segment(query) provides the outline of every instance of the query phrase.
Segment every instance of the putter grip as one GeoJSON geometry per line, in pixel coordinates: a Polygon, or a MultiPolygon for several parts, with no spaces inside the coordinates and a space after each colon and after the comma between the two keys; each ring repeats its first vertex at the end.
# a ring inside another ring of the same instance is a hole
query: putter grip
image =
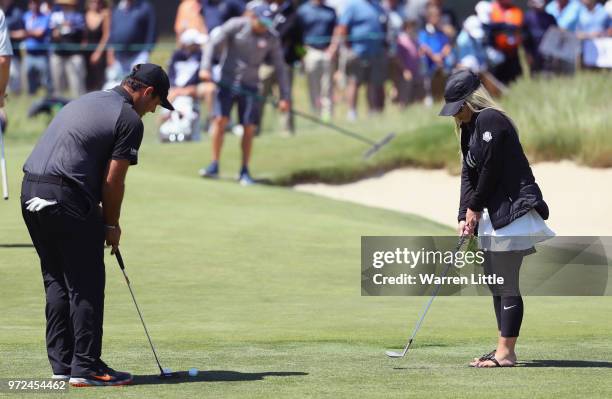
{"type": "Polygon", "coordinates": [[[123,259],[119,250],[118,248],[115,252],[115,255],[117,259],[119,265],[122,270],[126,269],[124,264],[123,259]]]}

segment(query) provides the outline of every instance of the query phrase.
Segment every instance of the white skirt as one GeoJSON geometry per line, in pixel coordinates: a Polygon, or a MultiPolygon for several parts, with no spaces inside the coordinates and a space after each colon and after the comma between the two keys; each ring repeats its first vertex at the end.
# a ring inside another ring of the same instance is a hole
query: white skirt
{"type": "Polygon", "coordinates": [[[537,243],[544,241],[555,236],[555,233],[549,228],[536,210],[532,209],[527,213],[505,226],[496,230],[492,224],[486,207],[483,211],[478,227],[478,240],[480,249],[491,251],[517,251],[530,249],[537,243]]]}

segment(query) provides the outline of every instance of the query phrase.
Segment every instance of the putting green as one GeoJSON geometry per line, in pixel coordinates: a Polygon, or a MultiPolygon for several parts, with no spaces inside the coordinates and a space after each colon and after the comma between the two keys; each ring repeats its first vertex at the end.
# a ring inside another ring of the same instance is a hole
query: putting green
{"type": "MultiPolygon", "coordinates": [[[[129,172],[122,222],[124,231],[122,251],[133,287],[164,366],[184,371],[194,366],[201,370],[198,377],[167,381],[155,380],[156,367],[128,292],[114,259],[107,257],[104,359],[113,367],[135,373],[139,386],[69,391],[70,397],[335,397],[408,397],[471,398],[482,395],[507,398],[608,398],[612,396],[610,298],[525,298],[526,317],[518,350],[523,366],[512,369],[477,370],[466,367],[468,359],[492,349],[496,334],[490,298],[437,298],[409,355],[401,361],[386,358],[384,350],[403,346],[426,298],[373,298],[360,296],[360,235],[419,235],[448,234],[452,230],[415,216],[336,202],[280,188],[264,186],[244,188],[232,182],[200,181],[187,166],[199,161],[185,157],[204,147],[166,147],[145,143],[140,165],[129,172]]],[[[0,248],[0,378],[47,378],[50,372],[44,348],[44,297],[37,257],[32,247],[0,248]]],[[[18,200],[19,168],[31,146],[17,143],[9,148],[12,199],[0,205],[0,244],[28,244],[29,239],[20,217],[18,200]]]]}

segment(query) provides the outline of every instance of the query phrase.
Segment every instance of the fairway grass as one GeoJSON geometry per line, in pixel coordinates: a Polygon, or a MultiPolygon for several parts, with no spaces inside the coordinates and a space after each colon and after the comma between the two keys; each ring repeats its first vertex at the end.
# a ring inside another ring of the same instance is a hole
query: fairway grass
{"type": "MultiPolygon", "coordinates": [[[[404,360],[388,360],[383,351],[404,346],[426,297],[384,298],[360,297],[360,236],[365,235],[431,235],[452,234],[452,229],[415,216],[338,202],[272,186],[241,187],[232,181],[203,181],[194,174],[203,145],[163,146],[153,143],[149,136],[141,149],[140,166],[130,169],[122,218],[122,252],[135,293],[164,366],[181,371],[194,367],[201,370],[199,377],[163,382],[156,379],[157,369],[127,289],[114,259],[106,255],[107,279],[103,359],[113,367],[135,373],[138,385],[118,388],[71,389],[67,396],[77,398],[279,397],[380,398],[612,398],[611,299],[605,298],[525,297],[525,319],[518,350],[520,368],[479,370],[465,366],[470,359],[494,348],[496,331],[490,298],[437,298],[410,352],[404,360]]],[[[48,378],[51,373],[44,348],[44,296],[37,256],[31,247],[0,248],[0,378],[48,378]]],[[[19,209],[19,170],[32,145],[14,141],[8,150],[12,198],[0,204],[0,245],[30,243],[19,209]]],[[[228,140],[228,159],[236,158],[235,139],[228,140]]],[[[223,175],[229,179],[235,170],[231,160],[223,175]]]]}

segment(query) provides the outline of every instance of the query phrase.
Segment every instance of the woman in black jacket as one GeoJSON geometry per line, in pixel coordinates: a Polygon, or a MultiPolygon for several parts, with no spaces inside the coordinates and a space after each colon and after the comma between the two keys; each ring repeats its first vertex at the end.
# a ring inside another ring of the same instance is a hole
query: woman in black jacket
{"type": "Polygon", "coordinates": [[[543,221],[548,218],[549,211],[534,177],[519,140],[517,130],[513,121],[492,99],[475,74],[465,69],[453,74],[448,80],[445,91],[445,104],[439,115],[454,117],[461,144],[462,163],[460,204],[458,216],[459,234],[472,235],[477,231],[479,246],[484,252],[484,271],[486,275],[495,274],[504,278],[504,285],[490,286],[498,328],[498,344],[495,350],[472,361],[470,365],[476,367],[513,367],[517,360],[515,348],[523,316],[523,303],[519,288],[519,270],[524,256],[534,252],[534,244],[555,235],[543,221]]]}

